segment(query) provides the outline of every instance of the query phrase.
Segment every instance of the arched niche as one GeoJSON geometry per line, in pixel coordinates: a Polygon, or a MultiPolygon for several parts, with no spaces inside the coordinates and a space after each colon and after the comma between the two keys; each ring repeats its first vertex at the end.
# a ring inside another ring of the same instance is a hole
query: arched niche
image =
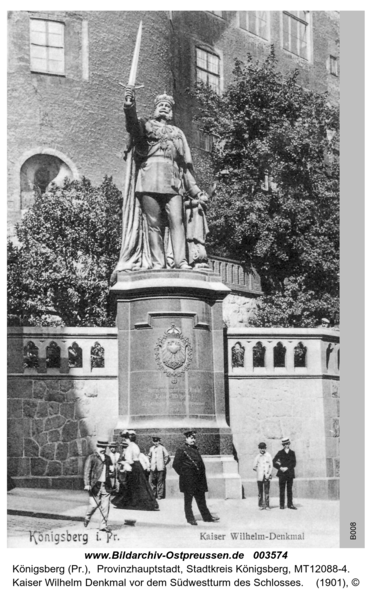
{"type": "Polygon", "coordinates": [[[21,210],[25,210],[29,208],[33,202],[34,198],[34,192],[45,193],[49,188],[52,183],[56,185],[62,185],[65,178],[73,179],[73,171],[62,159],[54,155],[45,153],[35,154],[26,160],[21,167],[20,174],[20,182],[21,210]]]}

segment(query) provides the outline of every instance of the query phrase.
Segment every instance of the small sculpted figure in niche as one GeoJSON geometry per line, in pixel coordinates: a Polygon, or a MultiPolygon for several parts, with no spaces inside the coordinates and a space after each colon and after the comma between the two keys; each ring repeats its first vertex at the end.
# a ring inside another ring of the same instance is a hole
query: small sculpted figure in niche
{"type": "Polygon", "coordinates": [[[61,350],[59,346],[58,346],[56,342],[52,341],[46,350],[46,364],[47,368],[60,368],[61,359],[60,358],[61,354],[61,350]]]}
{"type": "Polygon", "coordinates": [[[91,349],[91,369],[96,368],[104,368],[105,364],[104,352],[104,348],[98,343],[100,342],[95,342],[91,349]]]}
{"type": "Polygon", "coordinates": [[[78,342],[73,342],[71,346],[69,347],[68,348],[68,362],[69,368],[82,368],[82,350],[78,344],[76,343],[78,342]]]}
{"type": "Polygon", "coordinates": [[[257,342],[255,346],[253,348],[253,367],[256,368],[261,368],[265,367],[265,357],[266,349],[262,344],[261,342],[257,342]]]}
{"type": "Polygon", "coordinates": [[[29,341],[24,348],[24,368],[39,368],[39,350],[37,346],[31,341],[29,341]]]}
{"type": "Polygon", "coordinates": [[[273,350],[274,354],[274,367],[285,367],[286,348],[285,348],[281,342],[278,342],[274,348],[273,350]]]}
{"type": "Polygon", "coordinates": [[[242,346],[240,342],[236,342],[236,343],[232,348],[232,367],[235,368],[240,367],[244,367],[244,362],[245,348],[243,347],[242,346]]]}
{"type": "Polygon", "coordinates": [[[296,347],[295,346],[294,353],[294,366],[298,368],[299,367],[306,367],[306,357],[307,349],[300,341],[296,347]]]}

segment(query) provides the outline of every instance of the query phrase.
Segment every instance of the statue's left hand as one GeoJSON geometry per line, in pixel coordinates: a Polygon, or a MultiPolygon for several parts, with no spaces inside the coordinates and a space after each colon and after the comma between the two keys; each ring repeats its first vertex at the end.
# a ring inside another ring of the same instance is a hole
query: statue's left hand
{"type": "Polygon", "coordinates": [[[197,196],[197,199],[203,207],[204,209],[207,205],[209,198],[205,191],[200,191],[197,196]]]}

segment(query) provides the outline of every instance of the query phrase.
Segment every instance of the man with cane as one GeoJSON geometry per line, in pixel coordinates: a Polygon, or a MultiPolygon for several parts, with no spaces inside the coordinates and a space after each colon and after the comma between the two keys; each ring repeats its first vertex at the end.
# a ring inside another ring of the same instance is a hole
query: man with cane
{"type": "Polygon", "coordinates": [[[87,527],[93,514],[98,508],[101,514],[102,518],[100,526],[100,531],[110,532],[107,521],[109,513],[110,503],[110,471],[113,470],[111,458],[106,453],[108,445],[108,441],[101,441],[96,442],[97,451],[87,457],[84,468],[84,489],[89,492],[89,503],[84,522],[84,526],[87,527]]]}

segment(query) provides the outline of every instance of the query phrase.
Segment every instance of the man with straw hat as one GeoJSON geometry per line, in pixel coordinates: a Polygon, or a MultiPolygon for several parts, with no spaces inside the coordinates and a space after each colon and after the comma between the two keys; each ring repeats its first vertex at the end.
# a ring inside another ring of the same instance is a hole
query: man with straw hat
{"type": "Polygon", "coordinates": [[[107,522],[110,506],[110,472],[113,468],[111,459],[106,453],[108,442],[107,440],[98,440],[96,444],[97,451],[87,457],[84,468],[84,489],[89,492],[89,503],[84,522],[84,526],[87,527],[93,515],[98,508],[101,514],[100,531],[111,532],[107,522]]]}
{"type": "Polygon", "coordinates": [[[285,509],[285,489],[287,489],[287,503],[288,509],[297,510],[293,503],[293,494],[292,490],[293,486],[293,481],[295,477],[296,457],[294,451],[290,449],[290,441],[289,437],[284,437],[282,440],[283,449],[278,452],[274,458],[273,462],[274,466],[278,469],[277,474],[279,481],[280,509],[285,509]]]}

